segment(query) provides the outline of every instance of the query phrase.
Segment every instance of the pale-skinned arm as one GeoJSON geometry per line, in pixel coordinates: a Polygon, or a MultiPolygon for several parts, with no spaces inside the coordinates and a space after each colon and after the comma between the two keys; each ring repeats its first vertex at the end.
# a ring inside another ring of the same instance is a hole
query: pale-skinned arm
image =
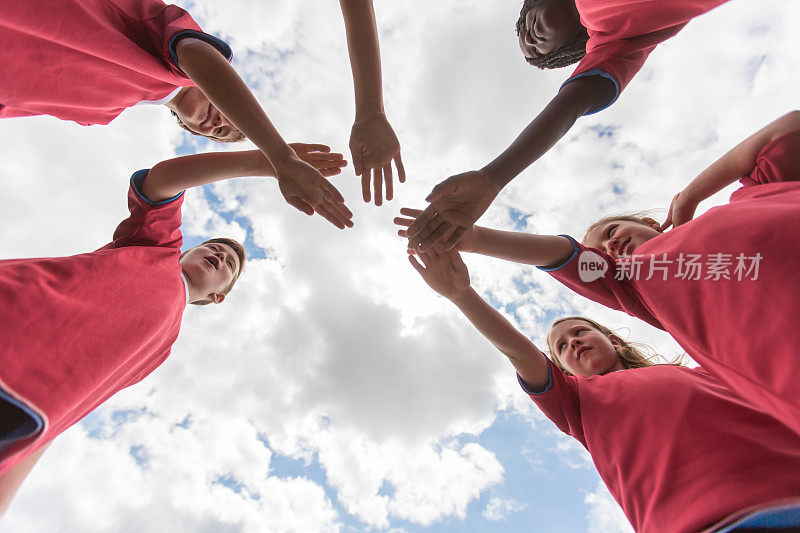
{"type": "MultiPolygon", "coordinates": [[[[536,235],[520,232],[505,231],[492,229],[480,226],[471,226],[456,244],[455,249],[459,251],[479,254],[493,257],[509,261],[543,267],[558,265],[563,263],[572,255],[574,250],[571,242],[563,236],[541,235],[536,235]]],[[[408,227],[422,211],[403,207],[400,213],[413,218],[395,218],[394,223],[401,227],[408,227]]],[[[407,237],[407,230],[401,228],[397,233],[403,237],[407,237]]]]}
{"type": "Polygon", "coordinates": [[[688,186],[673,198],[667,219],[661,227],[662,231],[672,225],[676,227],[692,219],[698,204],[732,183],[749,174],[755,166],[758,154],[767,144],[788,133],[800,129],[800,111],[795,110],[780,117],[740,143],[721,157],[692,180],[688,186]]]}
{"type": "Polygon", "coordinates": [[[0,477],[0,517],[4,516],[19,488],[41,456],[50,444],[48,443],[26,457],[0,477]]]}
{"type": "Polygon", "coordinates": [[[399,142],[385,114],[382,92],[381,58],[377,28],[372,0],[339,0],[345,23],[348,49],[354,85],[356,114],[350,137],[350,147],[356,175],[362,177],[362,192],[364,201],[369,202],[371,198],[371,185],[374,190],[375,205],[382,205],[384,185],[386,199],[391,200],[393,196],[393,180],[391,164],[394,160],[400,182],[405,182],[405,173],[401,158],[399,142]]]}
{"type": "MultiPolygon", "coordinates": [[[[162,201],[173,197],[186,189],[238,177],[259,176],[275,176],[275,172],[269,160],[258,150],[233,152],[218,152],[178,157],[158,163],[150,171],[142,186],[142,194],[153,202],[162,201]]],[[[341,168],[347,164],[340,153],[331,153],[329,147],[319,144],[293,143],[292,147],[309,165],[324,176],[331,176],[341,173],[341,168]]],[[[297,183],[289,179],[280,181],[278,185],[287,202],[300,201],[306,192],[301,189],[302,182],[297,183]]],[[[348,220],[353,215],[340,203],[334,203],[334,208],[340,210],[333,214],[322,208],[317,212],[338,227],[343,227],[342,219],[348,220]]]]}
{"type": "Polygon", "coordinates": [[[549,376],[546,356],[525,336],[495,309],[481,298],[469,285],[469,274],[467,268],[455,250],[448,251],[435,247],[418,255],[422,264],[413,256],[409,256],[410,262],[429,286],[438,293],[452,301],[479,332],[507,357],[525,383],[533,389],[545,389],[549,376]]]}
{"type": "Polygon", "coordinates": [[[418,250],[424,250],[442,240],[447,248],[452,247],[469,227],[484,213],[502,188],[545,153],[570,130],[578,118],[590,110],[611,100],[615,90],[611,81],[599,76],[589,76],[568,83],[524,130],[504,152],[480,170],[472,171],[450,177],[435,187],[426,200],[431,203],[408,229],[411,245],[418,250]]]}
{"type": "Polygon", "coordinates": [[[302,160],[282,138],[244,82],[225,58],[211,45],[196,38],[184,38],[177,43],[175,50],[181,68],[219,111],[260,149],[269,160],[279,182],[290,179],[293,183],[286,186],[294,188],[303,195],[292,199],[289,204],[308,214],[319,213],[339,227],[352,225],[344,210],[335,204],[343,204],[343,197],[317,170],[302,160]]]}

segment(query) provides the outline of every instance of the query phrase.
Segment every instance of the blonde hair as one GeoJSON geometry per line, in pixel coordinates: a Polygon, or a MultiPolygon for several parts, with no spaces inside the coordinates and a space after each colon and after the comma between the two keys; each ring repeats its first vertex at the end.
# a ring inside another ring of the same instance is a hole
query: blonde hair
{"type": "Polygon", "coordinates": [[[613,214],[606,216],[598,220],[589,226],[585,232],[582,242],[583,245],[587,245],[588,234],[598,227],[615,221],[625,221],[638,223],[649,227],[653,227],[644,218],[654,218],[659,210],[653,209],[635,212],[613,214]]]}
{"type": "Polygon", "coordinates": [[[571,375],[558,358],[557,353],[549,343],[549,333],[556,325],[569,320],[579,320],[586,323],[597,331],[608,337],[614,336],[618,340],[620,345],[614,348],[625,369],[644,368],[664,364],[676,366],[684,366],[684,355],[678,355],[672,360],[665,363],[654,362],[659,356],[648,344],[626,340],[612,330],[589,318],[578,316],[571,316],[558,319],[552,323],[548,332],[548,355],[555,365],[567,375],[571,375]]]}

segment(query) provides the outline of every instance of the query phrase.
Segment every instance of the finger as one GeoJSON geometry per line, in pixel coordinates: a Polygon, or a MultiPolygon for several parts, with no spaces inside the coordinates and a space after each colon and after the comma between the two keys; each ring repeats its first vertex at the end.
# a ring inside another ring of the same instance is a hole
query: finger
{"type": "Polygon", "coordinates": [[[336,216],[323,206],[318,206],[315,211],[324,218],[340,229],[344,229],[345,226],[343,221],[342,221],[336,216]]]}
{"type": "Polygon", "coordinates": [[[443,244],[446,249],[450,250],[454,249],[454,248],[465,232],[466,232],[467,228],[461,226],[457,226],[454,231],[449,237],[444,240],[443,244]]]}
{"type": "Polygon", "coordinates": [[[430,254],[423,252],[417,251],[416,256],[420,258],[423,264],[427,269],[432,262],[432,259],[430,254]]]}
{"type": "Polygon", "coordinates": [[[406,237],[407,239],[407,234],[406,230],[401,229],[399,230],[398,231],[398,235],[402,237],[406,237]]]}
{"type": "Polygon", "coordinates": [[[425,251],[429,249],[444,237],[448,232],[452,230],[452,225],[444,220],[441,224],[424,239],[420,239],[419,249],[425,251]]]}
{"type": "MultiPolygon", "coordinates": [[[[369,203],[371,199],[370,186],[370,177],[369,173],[362,173],[361,175],[362,195],[364,202],[369,203]]],[[[360,173],[356,172],[357,176],[360,173]]]]}
{"type": "Polygon", "coordinates": [[[443,219],[436,217],[428,224],[415,236],[410,240],[415,248],[420,251],[426,251],[435,241],[431,240],[432,235],[437,232],[444,223],[443,219]]]}
{"type": "Polygon", "coordinates": [[[387,165],[383,167],[384,182],[385,186],[386,198],[387,201],[391,201],[393,197],[393,193],[392,172],[391,164],[387,164],[387,165]]]}
{"type": "Polygon", "coordinates": [[[344,198],[335,186],[323,178],[322,183],[322,192],[328,194],[335,201],[340,203],[344,203],[344,198]]]}
{"type": "Polygon", "coordinates": [[[433,205],[429,205],[425,210],[421,212],[416,216],[414,221],[408,228],[408,232],[411,237],[415,237],[422,229],[426,227],[437,214],[435,207],[433,205]]]}
{"type": "Polygon", "coordinates": [[[421,265],[413,255],[409,255],[408,257],[411,264],[420,275],[424,275],[425,271],[424,267],[421,265]]]}
{"type": "Polygon", "coordinates": [[[412,223],[414,219],[403,218],[399,217],[395,217],[392,222],[397,225],[404,226],[408,226],[412,223]]]}
{"type": "Polygon", "coordinates": [[[372,168],[373,184],[373,191],[375,203],[376,207],[382,205],[383,193],[382,189],[382,185],[383,179],[382,170],[380,166],[376,166],[372,168]]]}
{"type": "Polygon", "coordinates": [[[354,214],[347,208],[345,204],[338,202],[334,202],[324,207],[330,211],[337,214],[340,220],[342,220],[345,225],[349,227],[353,226],[352,218],[354,214]]]}
{"type": "Polygon", "coordinates": [[[405,183],[406,177],[404,168],[399,151],[396,157],[395,155],[394,161],[398,172],[398,178],[400,183],[405,183]]]}
{"type": "Polygon", "coordinates": [[[425,201],[432,202],[439,200],[443,195],[443,191],[442,182],[441,184],[436,185],[432,191],[425,199],[425,201]]]}
{"type": "Polygon", "coordinates": [[[318,144],[296,143],[303,147],[306,151],[311,152],[330,152],[331,148],[329,146],[322,144],[318,144]]]}
{"type": "Polygon", "coordinates": [[[414,218],[418,217],[422,212],[422,210],[411,208],[401,208],[400,213],[400,214],[410,216],[414,218]]]}
{"type": "Polygon", "coordinates": [[[444,210],[440,212],[441,217],[448,222],[456,226],[470,227],[476,222],[471,216],[467,214],[457,210],[444,210]]]}
{"type": "Polygon", "coordinates": [[[318,169],[321,174],[326,178],[340,174],[342,170],[341,167],[334,167],[330,168],[326,168],[318,169]]]}
{"type": "Polygon", "coordinates": [[[298,197],[289,197],[285,199],[289,204],[299,210],[308,215],[314,215],[314,209],[308,204],[304,201],[298,197]]]}

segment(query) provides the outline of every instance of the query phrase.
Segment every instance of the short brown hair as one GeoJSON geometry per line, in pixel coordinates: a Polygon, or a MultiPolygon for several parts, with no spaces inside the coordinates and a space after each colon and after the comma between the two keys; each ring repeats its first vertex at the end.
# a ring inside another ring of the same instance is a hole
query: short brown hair
{"type": "MultiPolygon", "coordinates": [[[[617,355],[626,369],[641,368],[664,364],[676,366],[683,366],[684,359],[683,355],[676,356],[673,360],[666,363],[659,363],[652,361],[660,357],[648,344],[636,342],[627,341],[610,329],[589,318],[578,316],[571,316],[558,319],[551,325],[547,335],[558,324],[570,320],[578,320],[584,322],[607,337],[614,336],[620,341],[620,346],[616,348],[617,355]]],[[[556,351],[552,349],[548,341],[548,354],[553,363],[566,374],[571,375],[558,358],[556,351]]]]}
{"type": "Polygon", "coordinates": [[[180,119],[175,111],[170,110],[170,112],[176,119],[180,127],[191,134],[194,135],[207,138],[215,142],[224,143],[228,143],[241,142],[246,140],[246,136],[241,131],[237,130],[238,135],[226,140],[218,139],[212,136],[204,135],[200,133],[194,131],[187,127],[180,119]]]}
{"type": "MultiPolygon", "coordinates": [[[[247,257],[246,249],[236,240],[229,238],[213,238],[203,242],[200,244],[181,253],[179,259],[183,257],[189,250],[208,244],[215,243],[225,244],[232,248],[239,258],[239,267],[234,277],[229,286],[224,289],[221,293],[226,295],[231,291],[234,285],[242,273],[247,257]]],[[[195,305],[207,305],[213,302],[210,300],[199,300],[191,303],[195,305]]]]}

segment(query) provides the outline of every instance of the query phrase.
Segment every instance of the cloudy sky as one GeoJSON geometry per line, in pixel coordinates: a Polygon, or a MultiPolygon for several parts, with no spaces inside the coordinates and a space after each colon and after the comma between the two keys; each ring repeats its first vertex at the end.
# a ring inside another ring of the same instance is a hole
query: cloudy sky
{"type": "MultiPolygon", "coordinates": [[[[188,246],[211,236],[228,235],[245,241],[252,258],[242,279],[224,305],[189,309],[171,358],[143,383],[124,391],[57,439],[26,482],[2,523],[11,532],[213,532],[500,531],[597,532],[630,530],[579,444],[557,432],[517,387],[511,365],[472,329],[450,303],[429,290],[410,267],[391,221],[402,206],[419,207],[432,186],[452,174],[480,167],[497,155],[549,100],[570,70],[542,73],[524,63],[513,30],[521,2],[375,0],[382,50],[386,110],[401,142],[408,179],[394,201],[379,208],[361,202],[360,183],[349,168],[334,180],[355,213],[355,228],[341,232],[318,217],[306,217],[284,203],[273,179],[243,179],[188,192],[183,229],[188,246]]],[[[735,0],[689,24],[677,37],[660,46],[614,107],[580,121],[559,145],[506,188],[480,222],[486,226],[542,233],[580,233],[592,220],[611,212],[667,207],[672,196],[706,166],[747,135],[797,105],[800,16],[793,2],[735,0]]],[[[246,147],[222,147],[182,134],[165,108],[136,107],[105,127],[82,127],[47,117],[0,121],[0,176],[3,186],[1,258],[71,255],[102,247],[126,212],[125,199],[129,174],[164,159],[192,152],[246,147]]],[[[335,0],[181,0],[205,30],[228,40],[235,52],[235,64],[287,141],[324,142],[345,154],[354,110],[342,18],[335,0]]],[[[552,319],[567,314],[588,314],[671,357],[680,349],[666,334],[572,295],[534,269],[468,255],[473,285],[538,344],[552,319]]],[[[730,189],[701,205],[701,210],[727,199],[730,189]]]]}

